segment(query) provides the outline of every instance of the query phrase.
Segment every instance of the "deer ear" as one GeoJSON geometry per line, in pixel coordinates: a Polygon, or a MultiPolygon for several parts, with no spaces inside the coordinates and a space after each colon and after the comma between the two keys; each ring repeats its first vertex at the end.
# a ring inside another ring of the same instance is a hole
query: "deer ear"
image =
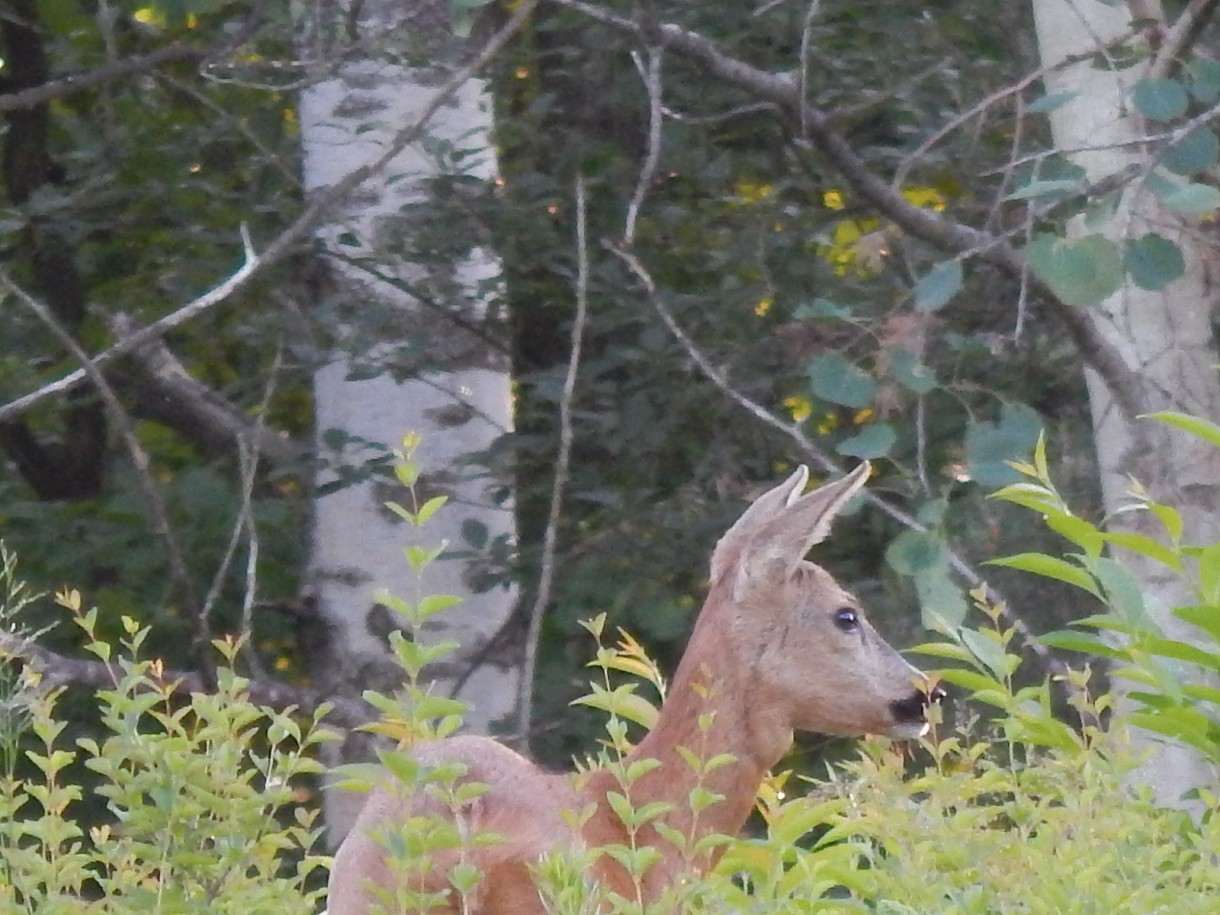
{"type": "Polygon", "coordinates": [[[833,520],[846,503],[863,487],[871,471],[871,466],[866,460],[844,477],[803,495],[794,494],[780,511],[753,531],[749,546],[742,553],[743,562],[753,568],[768,567],[777,562],[781,562],[786,573],[790,573],[805,556],[811,547],[825,539],[829,534],[833,520]]]}
{"type": "Polygon", "coordinates": [[[729,530],[719,540],[713,553],[711,564],[711,580],[716,581],[727,567],[734,562],[750,539],[756,528],[772,519],[798,498],[808,479],[808,467],[801,465],[786,480],[756,498],[729,530]]]}

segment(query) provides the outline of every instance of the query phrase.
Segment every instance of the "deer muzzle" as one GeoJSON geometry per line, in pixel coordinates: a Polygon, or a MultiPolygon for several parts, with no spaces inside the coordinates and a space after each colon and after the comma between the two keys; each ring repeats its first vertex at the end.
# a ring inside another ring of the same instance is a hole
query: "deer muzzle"
{"type": "Polygon", "coordinates": [[[899,737],[913,737],[922,736],[928,730],[927,711],[932,704],[939,704],[948,698],[946,693],[940,686],[930,685],[927,689],[914,689],[910,696],[890,703],[890,710],[895,722],[892,734],[899,737]]]}

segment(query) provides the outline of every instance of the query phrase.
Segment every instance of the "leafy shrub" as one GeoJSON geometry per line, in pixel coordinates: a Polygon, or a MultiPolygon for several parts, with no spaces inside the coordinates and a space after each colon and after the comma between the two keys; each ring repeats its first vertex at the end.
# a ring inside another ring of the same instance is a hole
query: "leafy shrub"
{"type": "MultiPolygon", "coordinates": [[[[561,849],[535,868],[540,892],[555,913],[682,911],[697,913],[875,912],[890,915],[963,915],[1007,913],[1211,913],[1220,894],[1220,797],[1202,791],[1198,817],[1157,806],[1130,776],[1142,761],[1130,741],[1133,727],[1151,727],[1217,758],[1216,694],[1194,684],[1182,671],[1220,668],[1211,613],[1220,614],[1220,546],[1183,546],[1175,512],[1145,500],[1140,505],[1164,522],[1168,545],[1108,533],[1073,515],[1053,488],[1040,446],[1031,464],[1015,468],[1027,478],[997,494],[1035,509],[1082,551],[1064,557],[1025,553],[1002,563],[1071,582],[1112,607],[1085,624],[1123,636],[1117,643],[1078,633],[1052,633],[1047,642],[1116,658],[1142,687],[1121,710],[1109,694],[1093,695],[1087,662],[1056,681],[1018,687],[1021,660],[1001,609],[973,594],[982,626],[946,629],[917,651],[952,663],[934,674],[989,711],[989,719],[963,713],[951,731],[940,722],[915,745],[867,738],[855,759],[817,779],[783,772],[761,786],[758,825],[744,837],[708,836],[695,848],[677,831],[661,832],[692,860],[713,847],[723,851],[712,873],[674,888],[659,907],[604,896],[585,876],[595,855],[612,854],[640,878],[656,856],[633,842],[607,849],[561,849]],[[1174,641],[1146,620],[1131,621],[1129,578],[1100,552],[1107,542],[1143,551],[1184,575],[1193,559],[1200,602],[1178,612],[1187,621],[1201,621],[1202,644],[1174,641]],[[1065,721],[1055,713],[1051,689],[1065,689],[1076,720],[1065,721]]],[[[292,779],[317,770],[307,751],[326,736],[315,720],[301,731],[291,716],[253,708],[243,694],[243,680],[224,668],[218,694],[174,701],[152,662],[136,660],[145,632],[129,622],[121,659],[93,636],[95,611],[81,612],[78,597],[59,596],[91,639],[90,650],[114,667],[116,687],[99,694],[111,738],[78,744],[99,777],[117,823],[84,836],[69,818],[81,791],[58,778],[74,752],[60,748],[54,692],[23,684],[28,728],[39,744],[24,753],[43,775],[36,783],[8,775],[0,785],[0,911],[305,912],[321,902],[308,878],[326,860],[314,855],[314,814],[293,804],[292,779]]],[[[422,910],[439,899],[418,889],[437,859],[454,862],[446,875],[458,898],[468,898],[481,878],[463,850],[499,837],[461,834],[446,815],[484,789],[462,781],[462,766],[423,767],[408,751],[415,742],[453,733],[461,706],[428,693],[423,666],[454,646],[426,645],[396,634],[392,643],[407,678],[402,694],[366,696],[383,714],[374,729],[398,742],[375,771],[353,766],[346,773],[359,784],[392,775],[403,789],[440,801],[440,815],[414,817],[381,836],[402,882],[382,896],[386,911],[422,910]]],[[[649,683],[663,699],[665,682],[640,645],[625,635],[614,647],[603,644],[604,617],[586,625],[597,640],[593,691],[580,702],[607,715],[606,739],[599,755],[581,765],[608,767],[623,789],[614,811],[629,826],[657,820],[664,808],[634,808],[627,799],[641,764],[624,765],[632,727],[650,727],[658,711],[638,687],[649,683]]],[[[399,479],[412,493],[411,507],[391,507],[416,529],[443,506],[443,499],[414,502],[413,439],[399,456],[399,479]]],[[[414,630],[454,601],[449,596],[382,597],[414,630]]],[[[709,747],[692,747],[686,761],[700,773],[724,762],[709,747]]],[[[439,551],[413,544],[406,559],[421,571],[439,551]]],[[[718,800],[696,788],[688,800],[697,811],[718,800]]],[[[1220,442],[1220,428],[1173,420],[1220,442]]],[[[220,645],[231,664],[234,646],[220,645]]]]}
{"type": "Polygon", "coordinates": [[[324,710],[303,727],[292,713],[255,707],[246,694],[247,682],[232,671],[236,645],[216,643],[227,663],[218,670],[218,690],[183,698],[161,679],[159,662],[138,658],[148,630],[124,617],[126,634],[119,650],[96,638],[96,608],[83,612],[77,592],[56,595],[88,637],[88,649],[110,667],[114,685],[96,694],[108,735],[100,742],[81,738],[74,749],[65,748],[64,724],[54,713],[62,687],[45,689],[37,672],[28,666],[5,698],[6,714],[18,714],[21,729],[9,732],[0,779],[0,913],[51,915],[148,912],[258,915],[313,911],[321,891],[311,874],[326,861],[312,852],[319,835],[315,811],[299,802],[300,779],[321,769],[311,755],[315,745],[330,735],[317,724],[324,710]],[[83,789],[64,780],[64,769],[80,756],[96,776],[114,822],[85,832],[72,818],[83,789]],[[39,774],[32,779],[18,775],[17,755],[39,774]]]}

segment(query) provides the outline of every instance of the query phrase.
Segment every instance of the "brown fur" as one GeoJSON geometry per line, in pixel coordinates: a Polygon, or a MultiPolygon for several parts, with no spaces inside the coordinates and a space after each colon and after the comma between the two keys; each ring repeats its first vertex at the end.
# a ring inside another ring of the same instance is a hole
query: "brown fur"
{"type": "MultiPolygon", "coordinates": [[[[802,496],[807,474],[804,467],[756,501],[718,544],[713,556],[711,588],[656,724],[627,759],[657,759],[661,765],[631,784],[629,795],[636,808],[658,799],[674,805],[663,821],[693,840],[714,833],[737,834],[748,816],[763,778],[789,749],[795,729],[850,736],[872,733],[914,736],[924,725],[915,717],[928,701],[924,676],[909,665],[860,617],[859,629],[844,633],[834,619],[844,607],[860,612],[857,602],[825,571],[803,559],[806,550],[827,536],[832,519],[868,476],[867,463],[847,477],[802,496]],[[702,785],[725,799],[694,816],[687,800],[698,779],[678,752],[682,746],[705,758],[728,752],[735,760],[705,776],[702,785]],[[711,724],[700,730],[700,715],[711,724]]],[[[551,849],[600,847],[627,842],[627,831],[606,801],[607,792],[622,790],[611,773],[602,769],[582,779],[548,773],[488,737],[462,736],[417,748],[416,755],[426,762],[460,761],[469,768],[465,778],[488,785],[488,791],[460,812],[468,827],[495,832],[507,841],[471,849],[467,856],[484,874],[470,909],[478,915],[541,915],[545,910],[531,879],[530,866],[551,849]],[[570,816],[591,806],[594,812],[577,831],[570,816]]],[[[392,878],[377,833],[424,811],[432,801],[410,801],[389,783],[375,790],[336,857],[329,889],[329,915],[369,915],[374,886],[388,886],[392,878]]],[[[643,901],[654,901],[691,871],[704,871],[715,863],[714,853],[690,861],[649,824],[636,839],[657,849],[662,858],[644,875],[643,901]]],[[[636,893],[627,872],[603,854],[588,876],[629,899],[636,893]]],[[[433,887],[440,890],[455,859],[434,864],[433,887]]]]}

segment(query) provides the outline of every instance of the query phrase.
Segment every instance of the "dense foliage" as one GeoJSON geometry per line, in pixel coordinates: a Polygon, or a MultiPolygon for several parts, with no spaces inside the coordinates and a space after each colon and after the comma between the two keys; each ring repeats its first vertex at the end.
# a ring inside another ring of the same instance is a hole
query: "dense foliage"
{"type": "MultiPolygon", "coordinates": [[[[988,572],[1014,614],[1038,632],[1093,613],[1092,625],[1134,638],[1130,650],[1062,632],[1045,644],[1119,657],[1143,685],[1129,718],[1214,753],[1213,694],[1177,669],[1216,671],[1208,652],[1142,629],[1131,578],[1100,551],[1125,548],[1178,573],[1177,549],[1211,575],[1216,554],[1174,541],[1163,548],[1088,531],[1100,512],[1079,344],[1063,323],[1122,286],[1162,290],[1189,269],[1178,243],[1155,231],[1118,241],[1092,229],[1114,211],[1123,182],[1136,184],[1206,243],[1220,199],[1213,185],[1220,145],[1211,124],[1220,90],[1211,8],[1162,71],[1133,85],[1128,105],[1148,126],[1146,165],[1099,187],[1050,143],[1047,116],[1068,100],[1043,92],[1027,6],[1005,2],[699,3],[654,3],[668,41],[653,42],[626,1],[597,6],[557,1],[542,6],[491,68],[502,176],[488,182],[461,175],[461,151],[422,144],[451,171],[383,230],[395,255],[377,270],[412,264],[435,313],[460,319],[450,268],[475,244],[496,249],[506,272],[480,330],[510,352],[519,427],[477,460],[514,468],[522,545],[481,583],[509,576],[532,589],[548,511],[577,272],[575,181],[588,186],[590,323],[574,398],[573,463],[559,522],[555,588],[543,632],[534,749],[558,765],[588,745],[598,728],[567,710],[583,689],[580,621],[599,614],[641,636],[670,668],[698,607],[710,545],[756,488],[803,459],[827,472],[866,457],[882,468],[873,490],[885,504],[842,526],[820,556],[859,591],[897,643],[910,644],[922,622],[957,632],[971,604],[953,569],[1006,551],[1041,557],[1064,529],[1079,539],[1080,558],[1013,560],[988,572]],[[909,211],[983,232],[978,247],[942,244],[860,192],[860,175],[826,153],[829,133],[909,211]],[[1043,467],[1024,501],[1047,513],[1077,506],[1062,530],[985,493],[1021,477],[1007,462],[1026,454],[1045,429],[1062,498],[1043,467]],[[757,75],[755,83],[724,78],[707,48],[757,75]],[[1027,269],[1007,270],[995,250],[1019,249],[1027,269]]],[[[93,382],[21,407],[21,398],[75,369],[80,360],[172,315],[274,242],[302,211],[295,91],[345,63],[418,57],[409,22],[369,37],[356,19],[328,32],[325,0],[0,0],[0,189],[4,194],[0,382],[0,531],[34,581],[80,587],[84,605],[107,608],[83,630],[32,609],[42,643],[65,653],[140,637],[145,656],[210,675],[211,635],[245,637],[238,669],[304,683],[324,634],[301,590],[313,472],[325,464],[339,486],[373,474],[393,486],[387,446],[313,428],[310,374],[337,352],[352,357],[356,372],[407,375],[433,359],[432,341],[384,311],[346,307],[327,286],[330,264],[302,231],[234,294],[103,366],[115,403],[93,382]]],[[[1110,790],[1127,761],[1108,735],[1032,755],[1050,817],[1071,793],[1110,790]]],[[[1096,54],[1099,68],[1122,69],[1156,54],[1157,30],[1136,22],[1125,40],[1096,54]]],[[[1212,841],[1133,800],[1113,816],[1148,818],[1150,841],[1212,841]]],[[[978,737],[978,758],[1018,781],[1014,737],[978,737]]],[[[991,807],[1004,792],[944,806],[944,814],[1021,824],[991,807]]],[[[1168,891],[1207,884],[1186,857],[1164,862],[1168,891]]],[[[75,735],[93,700],[69,690],[58,703],[75,735]]],[[[1041,689],[1046,652],[1038,662],[1003,690],[1041,689]]],[[[1025,838],[1054,843],[1060,824],[1035,818],[1025,838]]],[[[862,786],[889,772],[877,754],[859,763],[862,786]]],[[[56,774],[25,754],[11,779],[56,774]]],[[[835,876],[831,883],[876,900],[889,893],[835,876]]],[[[471,0],[453,8],[498,20],[498,7],[471,0]]],[[[890,858],[870,849],[871,873],[882,887],[890,858]]],[[[234,702],[242,688],[230,677],[213,684],[234,702]]],[[[108,777],[101,763],[71,780],[108,777]]],[[[981,830],[979,844],[1013,832],[981,830]]],[[[908,791],[887,782],[877,798],[908,791]]]]}
{"type": "MultiPolygon", "coordinates": [[[[984,554],[1020,522],[975,498],[972,479],[993,483],[1044,423],[1078,451],[1083,403],[1073,355],[1053,325],[1030,319],[1019,334],[1002,317],[1013,288],[984,268],[965,277],[967,294],[938,310],[936,282],[923,282],[914,313],[907,307],[914,280],[929,270],[932,254],[866,210],[773,110],[670,53],[665,60],[665,119],[658,162],[640,212],[637,243],[677,320],[742,393],[797,427],[827,454],[892,458],[885,485],[935,532],[918,556],[939,556],[941,535],[968,540],[984,554]]],[[[98,18],[88,4],[24,1],[7,4],[5,88],[13,93],[80,72],[97,75],[9,113],[6,148],[11,278],[47,303],[68,333],[92,350],[170,312],[231,273],[240,261],[242,225],[260,249],[299,207],[292,89],[344,55],[381,52],[324,36],[294,56],[287,6],[277,4],[117,2],[98,18]],[[106,61],[174,52],[131,77],[107,75],[106,61]]],[[[275,451],[245,469],[226,428],[208,427],[147,370],[168,354],[201,386],[195,395],[292,442],[310,429],[308,375],[333,348],[336,321],[345,321],[344,345],[418,360],[427,340],[396,340],[383,315],[336,313],[303,247],[292,272],[271,268],[239,294],[174,332],[170,351],[116,364],[111,375],[162,496],[164,520],[133,470],[121,426],[89,388],[4,421],[3,532],[38,581],[71,581],[100,603],[117,602],[156,626],[151,637],[171,664],[183,664],[193,610],[210,599],[216,632],[236,629],[248,571],[225,557],[247,498],[260,549],[253,649],[284,672],[301,663],[292,633],[309,609],[296,600],[308,492],[304,449],[275,451]]],[[[605,608],[672,659],[697,604],[706,548],[756,480],[770,480],[793,460],[793,442],[753,420],[698,374],[615,256],[595,248],[591,327],[576,399],[576,458],[561,533],[560,574],[541,675],[561,703],[572,696],[575,655],[565,651],[578,619],[605,608]]],[[[507,271],[520,430],[504,447],[517,456],[525,566],[501,571],[531,581],[556,435],[557,380],[566,366],[573,263],[572,181],[579,170],[590,184],[592,234],[616,238],[648,144],[647,97],[631,63],[632,39],[569,10],[546,8],[496,71],[504,180],[500,188],[447,181],[396,229],[400,258],[439,271],[490,229],[507,271]]],[[[968,188],[967,176],[997,168],[1011,152],[1000,129],[957,134],[903,163],[947,110],[1012,81],[1031,64],[1021,12],[1001,2],[968,11],[895,3],[829,10],[809,32],[809,98],[834,111],[860,157],[884,170],[904,164],[908,198],[920,206],[983,220],[994,177],[968,188]],[[882,66],[876,46],[896,49],[882,66]]],[[[898,528],[873,518],[831,550],[900,632],[915,631],[909,605],[923,592],[965,607],[939,560],[879,562],[898,528]]],[[[762,67],[783,69],[800,53],[803,13],[792,4],[772,4],[755,16],[671,3],[664,12],[762,67]]],[[[16,298],[6,308],[1,393],[10,401],[65,373],[74,360],[16,298]]],[[[358,478],[370,453],[353,447],[344,480],[358,478]]],[[[308,3],[295,24],[312,36],[308,3]]],[[[1072,480],[1087,481],[1088,462],[1079,461],[1072,480]]]]}
{"type": "MultiPolygon", "coordinates": [[[[1137,762],[1127,742],[1131,728],[1150,720],[1115,709],[1110,694],[1092,695],[1087,665],[1060,679],[1020,687],[1013,631],[978,593],[977,626],[949,627],[918,651],[954,663],[938,675],[959,688],[968,707],[992,709],[990,720],[962,712],[953,726],[940,722],[910,750],[884,739],[866,739],[852,761],[815,779],[784,773],[762,786],[756,825],[746,837],[712,837],[725,851],[713,874],[675,886],[676,900],[689,912],[784,912],[973,913],[1153,911],[1207,913],[1220,889],[1220,796],[1202,794],[1197,817],[1156,806],[1125,778],[1137,762]],[[1051,691],[1066,689],[1075,719],[1065,723],[1052,709],[1051,691]]],[[[129,619],[121,646],[95,637],[96,611],[84,612],[75,593],[57,596],[89,638],[89,650],[112,666],[115,687],[100,694],[109,737],[66,747],[53,699],[33,673],[6,688],[0,807],[0,912],[157,911],[309,912],[319,904],[313,816],[295,803],[294,779],[315,769],[304,754],[327,733],[251,704],[232,669],[236,646],[221,644],[220,691],[175,700],[154,662],[136,660],[147,632],[129,619]],[[84,834],[69,818],[81,791],[61,781],[63,766],[76,754],[86,755],[115,821],[84,834]],[[15,779],[12,765],[17,754],[36,765],[36,777],[15,779]]],[[[453,765],[430,769],[409,756],[412,743],[453,732],[460,709],[429,692],[420,679],[424,665],[455,646],[395,638],[395,648],[408,685],[400,697],[370,696],[384,713],[378,728],[406,749],[381,753],[383,766],[406,786],[457,805],[478,794],[453,765]]],[[[593,665],[600,671],[583,703],[606,712],[606,750],[590,765],[616,766],[629,744],[628,725],[649,723],[654,713],[639,687],[665,684],[636,642],[625,638],[616,646],[599,645],[593,665]]],[[[440,821],[416,818],[386,835],[402,885],[383,888],[391,911],[437,902],[413,889],[441,852],[478,840],[440,821]]],[[[1186,645],[1127,627],[1129,675],[1148,680],[1143,702],[1176,720],[1215,719],[1214,697],[1193,695],[1165,677],[1153,657],[1182,658],[1186,645]]],[[[650,858],[635,848],[560,850],[537,868],[540,889],[558,913],[592,912],[601,895],[584,877],[590,855],[610,853],[644,872],[650,858]]],[[[1108,535],[1076,517],[1052,489],[1041,447],[1031,464],[1016,468],[1028,479],[1000,495],[1032,506],[1078,543],[1108,535]]],[[[1112,627],[1129,596],[1091,554],[1061,556],[1026,554],[1012,564],[1072,580],[1109,600],[1112,627]]],[[[418,533],[444,502],[418,498],[409,442],[397,472],[412,498],[395,509],[418,533]]],[[[441,594],[410,601],[384,596],[416,629],[454,601],[441,594]]],[[[1154,547],[1168,561],[1217,549],[1175,542],[1172,511],[1150,502],[1142,507],[1165,520],[1170,537],[1154,547]]],[[[1184,618],[1218,612],[1213,574],[1198,579],[1200,605],[1178,610],[1184,618]]],[[[460,858],[449,877],[458,897],[475,892],[481,875],[460,858]]],[[[421,572],[439,553],[423,536],[405,550],[411,568],[421,572]]],[[[5,619],[20,609],[27,597],[7,562],[5,619]]],[[[1214,726],[1180,733],[1214,757],[1220,754],[1214,726]]],[[[1220,665],[1220,644],[1207,624],[1208,644],[1185,660],[1220,665]]],[[[636,810],[627,805],[619,815],[636,824],[665,815],[664,807],[636,810]]],[[[1178,416],[1172,419],[1220,443],[1220,429],[1178,416]]],[[[620,899],[611,910],[640,913],[640,906],[620,899]]],[[[585,626],[601,641],[605,617],[585,626]]],[[[717,803],[692,791],[691,804],[717,803]]]]}

